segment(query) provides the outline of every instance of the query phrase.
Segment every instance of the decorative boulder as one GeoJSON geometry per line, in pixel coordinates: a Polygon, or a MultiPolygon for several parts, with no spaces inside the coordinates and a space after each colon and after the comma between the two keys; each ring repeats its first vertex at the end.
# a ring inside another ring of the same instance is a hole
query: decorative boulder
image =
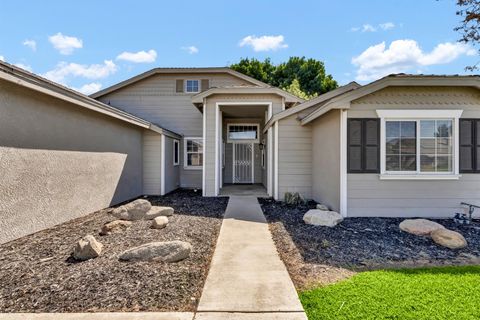
{"type": "Polygon", "coordinates": [[[308,224],[320,226],[324,226],[333,227],[342,221],[343,221],[343,217],[339,213],[332,211],[327,211],[316,209],[311,209],[304,215],[303,219],[306,224],[308,224]]]}
{"type": "Polygon", "coordinates": [[[128,229],[131,227],[132,223],[131,221],[120,220],[116,220],[107,223],[103,225],[101,230],[100,235],[108,235],[114,233],[118,233],[128,229]]]}
{"type": "Polygon", "coordinates": [[[446,247],[450,249],[459,249],[463,248],[467,246],[467,242],[463,235],[457,232],[451,230],[445,229],[436,229],[430,234],[433,241],[439,245],[446,247]]]}
{"type": "Polygon", "coordinates": [[[112,211],[112,215],[120,219],[125,220],[140,220],[145,218],[146,214],[152,207],[149,201],[142,199],[138,199],[134,201],[116,208],[112,211]]]}
{"type": "Polygon", "coordinates": [[[190,243],[176,240],[175,241],[163,242],[154,242],[145,244],[125,251],[120,255],[119,259],[125,261],[152,261],[177,262],[186,259],[190,254],[192,250],[192,247],[190,243]]]}
{"type": "Polygon", "coordinates": [[[329,211],[329,209],[326,205],[322,204],[317,204],[316,207],[316,209],[324,211],[329,211]]]}
{"type": "Polygon", "coordinates": [[[445,227],[435,222],[425,219],[406,219],[400,223],[399,228],[403,231],[416,235],[423,236],[428,236],[434,231],[440,229],[445,229],[445,227]]]}
{"type": "Polygon", "coordinates": [[[145,218],[147,220],[151,220],[157,217],[162,216],[172,216],[174,211],[174,209],[170,207],[152,206],[150,210],[146,213],[145,218]]]}
{"type": "Polygon", "coordinates": [[[82,261],[92,259],[97,257],[102,253],[103,245],[99,242],[91,235],[88,235],[78,241],[74,249],[73,254],[74,259],[82,261]]]}
{"type": "Polygon", "coordinates": [[[166,227],[169,221],[167,217],[165,216],[160,216],[153,219],[152,224],[152,228],[157,229],[162,229],[166,227]]]}

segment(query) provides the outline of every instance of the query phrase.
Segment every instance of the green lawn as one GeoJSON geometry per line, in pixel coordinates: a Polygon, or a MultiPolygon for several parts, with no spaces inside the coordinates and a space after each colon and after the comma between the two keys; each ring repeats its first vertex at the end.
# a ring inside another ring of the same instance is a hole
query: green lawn
{"type": "Polygon", "coordinates": [[[427,320],[442,319],[456,320],[465,319],[480,319],[480,266],[471,266],[467,267],[450,267],[362,272],[347,280],[331,285],[301,292],[300,297],[309,319],[403,319],[427,320]]]}

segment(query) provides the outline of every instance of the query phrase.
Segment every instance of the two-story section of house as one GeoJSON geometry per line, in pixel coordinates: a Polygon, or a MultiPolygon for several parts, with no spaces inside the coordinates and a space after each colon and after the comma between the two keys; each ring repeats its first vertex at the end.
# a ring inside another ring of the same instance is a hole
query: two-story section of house
{"type": "MultiPolygon", "coordinates": [[[[181,139],[149,132],[145,132],[143,138],[144,194],[164,194],[179,187],[202,189],[205,196],[216,196],[221,194],[224,186],[235,184],[254,184],[264,188],[267,195],[279,197],[279,187],[275,178],[278,171],[278,127],[273,127],[263,132],[264,125],[276,114],[304,101],[284,91],[227,68],[156,68],[96,93],[92,97],[104,103],[140,117],[181,136],[181,139]]],[[[308,187],[308,178],[303,179],[293,175],[299,190],[308,187]]],[[[306,137],[299,133],[293,137],[300,142],[306,137]]]]}

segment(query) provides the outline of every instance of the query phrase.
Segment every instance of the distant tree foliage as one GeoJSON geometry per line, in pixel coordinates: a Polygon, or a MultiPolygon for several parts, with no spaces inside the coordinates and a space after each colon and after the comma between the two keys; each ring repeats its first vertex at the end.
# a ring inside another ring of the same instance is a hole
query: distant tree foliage
{"type": "MultiPolygon", "coordinates": [[[[468,44],[475,46],[479,44],[480,40],[480,0],[457,0],[457,6],[459,7],[456,14],[462,18],[462,20],[459,26],[455,28],[455,31],[459,31],[461,34],[460,42],[468,44]]],[[[478,63],[471,66],[467,66],[465,69],[471,71],[478,70],[478,63]]]]}
{"type": "Polygon", "coordinates": [[[324,63],[314,59],[307,59],[304,57],[290,57],[288,61],[277,65],[272,64],[269,58],[262,61],[255,59],[243,58],[237,63],[230,66],[232,69],[274,86],[279,87],[293,94],[305,99],[314,97],[339,87],[337,83],[330,74],[326,75],[324,63]]]}

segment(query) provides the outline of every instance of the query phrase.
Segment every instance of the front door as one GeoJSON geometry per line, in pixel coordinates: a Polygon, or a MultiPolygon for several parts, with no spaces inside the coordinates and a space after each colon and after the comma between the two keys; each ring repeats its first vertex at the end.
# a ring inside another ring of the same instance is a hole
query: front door
{"type": "Polygon", "coordinates": [[[240,183],[249,184],[253,183],[254,165],[254,160],[253,143],[233,143],[233,183],[240,183]]]}

